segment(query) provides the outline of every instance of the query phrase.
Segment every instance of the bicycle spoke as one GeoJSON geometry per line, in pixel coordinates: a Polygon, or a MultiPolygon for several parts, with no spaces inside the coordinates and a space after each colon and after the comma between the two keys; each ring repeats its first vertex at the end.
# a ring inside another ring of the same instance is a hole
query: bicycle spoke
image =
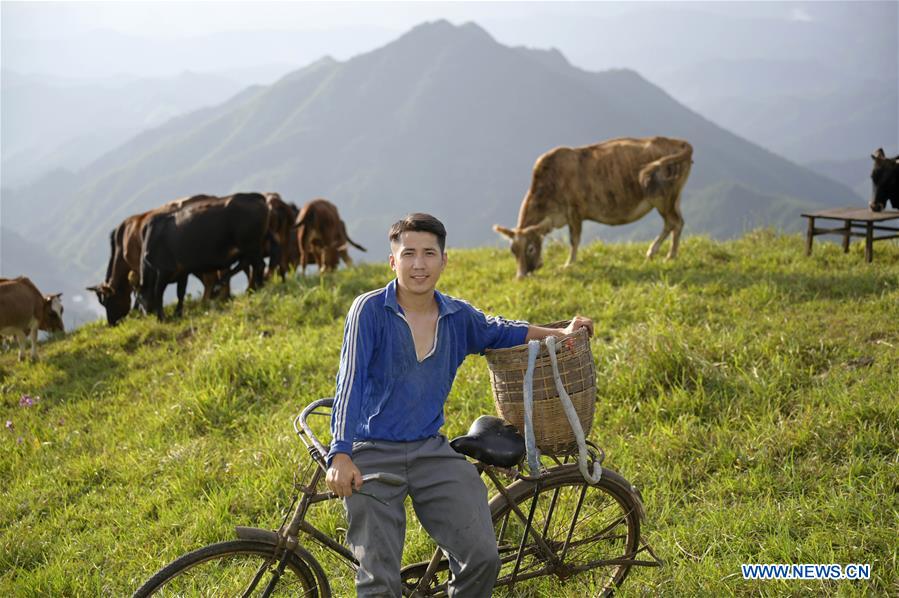
{"type": "Polygon", "coordinates": [[[532,485],[528,491],[518,493],[516,503],[520,516],[509,505],[496,516],[495,523],[500,544],[501,570],[497,587],[516,596],[519,583],[539,576],[526,586],[540,588],[539,593],[526,595],[570,595],[573,587],[576,593],[589,596],[606,595],[623,580],[631,566],[630,561],[638,547],[639,519],[625,487],[618,482],[602,480],[599,484],[588,486],[576,472],[567,472],[556,476],[542,479],[537,493],[532,485]],[[569,580],[573,585],[567,590],[558,591],[569,580]],[[530,514],[532,529],[527,529],[527,519],[530,514]],[[617,493],[609,491],[606,486],[614,488],[617,493]],[[540,536],[539,543],[533,536],[540,536]]]}
{"type": "Polygon", "coordinates": [[[257,571],[256,575],[254,577],[247,588],[242,594],[242,598],[248,598],[252,595],[251,593],[256,587],[262,577],[268,569],[271,561],[267,561],[262,564],[257,571]]]}

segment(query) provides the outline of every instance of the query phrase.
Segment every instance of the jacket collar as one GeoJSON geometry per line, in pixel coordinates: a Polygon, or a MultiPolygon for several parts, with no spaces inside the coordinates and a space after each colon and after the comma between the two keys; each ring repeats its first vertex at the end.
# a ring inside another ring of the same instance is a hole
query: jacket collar
{"type": "MultiPolygon", "coordinates": [[[[435,289],[434,294],[438,307],[438,317],[454,313],[460,309],[459,302],[450,296],[441,293],[435,289]]],[[[402,315],[402,310],[397,301],[397,297],[396,293],[397,287],[397,279],[393,279],[386,287],[384,307],[402,315]]]]}

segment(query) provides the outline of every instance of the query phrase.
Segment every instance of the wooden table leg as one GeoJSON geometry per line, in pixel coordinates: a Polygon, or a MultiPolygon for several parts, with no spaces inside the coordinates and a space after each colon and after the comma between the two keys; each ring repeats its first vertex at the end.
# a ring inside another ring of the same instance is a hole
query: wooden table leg
{"type": "Polygon", "coordinates": [[[850,238],[851,226],[851,220],[846,220],[845,223],[845,228],[843,234],[843,245],[842,243],[844,253],[848,253],[849,251],[850,238]]]}
{"type": "Polygon", "coordinates": [[[873,259],[873,222],[867,222],[866,231],[865,259],[867,263],[871,263],[873,259]]]}
{"type": "Polygon", "coordinates": [[[808,218],[808,227],[806,247],[806,255],[810,256],[812,252],[812,247],[814,232],[814,224],[815,218],[810,216],[808,218]]]}

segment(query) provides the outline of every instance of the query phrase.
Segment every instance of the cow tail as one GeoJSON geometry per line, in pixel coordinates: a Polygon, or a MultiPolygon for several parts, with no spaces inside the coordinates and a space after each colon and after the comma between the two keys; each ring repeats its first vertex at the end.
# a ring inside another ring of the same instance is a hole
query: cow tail
{"type": "Polygon", "coordinates": [[[639,174],[639,181],[642,188],[648,192],[659,186],[677,179],[681,174],[683,165],[689,166],[692,162],[692,157],[693,147],[688,143],[684,142],[681,151],[663,157],[648,164],[642,168],[639,174]]]}
{"type": "Polygon", "coordinates": [[[367,252],[367,249],[360,245],[355,242],[347,236],[347,241],[352,245],[358,249],[364,252],[367,252]]]}

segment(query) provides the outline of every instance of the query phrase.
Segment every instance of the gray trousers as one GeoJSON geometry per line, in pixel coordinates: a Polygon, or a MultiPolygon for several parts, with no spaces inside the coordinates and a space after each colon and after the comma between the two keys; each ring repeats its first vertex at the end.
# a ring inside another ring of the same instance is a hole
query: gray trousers
{"type": "Polygon", "coordinates": [[[403,486],[392,486],[378,482],[367,482],[361,491],[378,496],[387,506],[368,496],[356,494],[344,499],[348,518],[347,542],[360,564],[356,577],[357,597],[402,597],[400,571],[406,524],[404,502],[407,495],[411,496],[416,515],[425,529],[448,557],[451,575],[448,595],[457,598],[485,598],[490,596],[500,565],[496,540],[488,506],[486,488],[473,465],[450,447],[445,437],[435,436],[424,440],[411,442],[367,441],[354,443],[352,459],[362,473],[388,472],[402,476],[408,483],[403,486]]]}

